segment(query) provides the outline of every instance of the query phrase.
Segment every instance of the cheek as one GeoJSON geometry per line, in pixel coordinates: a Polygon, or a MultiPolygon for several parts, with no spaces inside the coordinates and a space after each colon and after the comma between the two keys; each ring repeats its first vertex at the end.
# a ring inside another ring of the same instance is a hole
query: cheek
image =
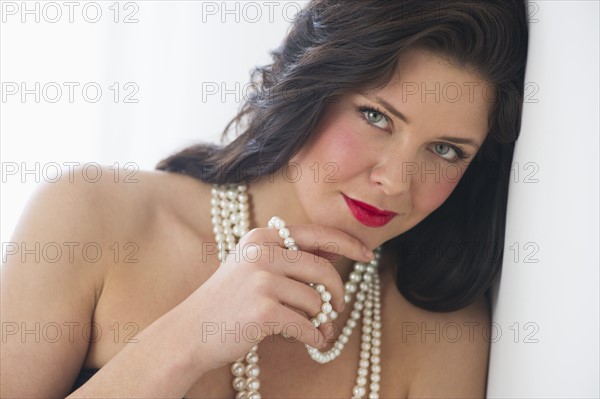
{"type": "Polygon", "coordinates": [[[428,214],[432,212],[445,202],[459,182],[457,181],[452,181],[441,179],[439,182],[431,181],[424,182],[419,188],[416,197],[413,202],[421,213],[428,214]]]}
{"type": "Polygon", "coordinates": [[[303,172],[307,171],[311,178],[314,182],[331,181],[339,181],[356,173],[361,170],[360,158],[356,156],[364,151],[364,146],[359,137],[355,134],[351,125],[344,123],[339,123],[334,127],[326,128],[316,133],[315,138],[306,146],[292,160],[300,165],[303,172]]]}

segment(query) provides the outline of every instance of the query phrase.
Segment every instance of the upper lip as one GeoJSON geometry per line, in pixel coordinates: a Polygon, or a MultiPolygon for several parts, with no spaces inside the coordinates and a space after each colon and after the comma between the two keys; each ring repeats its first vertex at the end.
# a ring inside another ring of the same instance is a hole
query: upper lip
{"type": "Polygon", "coordinates": [[[392,211],[384,210],[382,210],[374,206],[360,201],[347,196],[343,194],[346,198],[354,202],[361,207],[372,213],[373,213],[384,216],[390,216],[395,215],[398,213],[392,211]]]}

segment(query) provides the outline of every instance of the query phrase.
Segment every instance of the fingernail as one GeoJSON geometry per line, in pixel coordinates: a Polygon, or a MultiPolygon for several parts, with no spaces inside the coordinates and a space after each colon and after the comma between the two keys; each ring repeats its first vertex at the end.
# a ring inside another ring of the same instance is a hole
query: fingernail
{"type": "Polygon", "coordinates": [[[363,253],[366,254],[364,255],[370,259],[368,260],[372,260],[374,256],[374,253],[365,246],[363,244],[363,253]]]}

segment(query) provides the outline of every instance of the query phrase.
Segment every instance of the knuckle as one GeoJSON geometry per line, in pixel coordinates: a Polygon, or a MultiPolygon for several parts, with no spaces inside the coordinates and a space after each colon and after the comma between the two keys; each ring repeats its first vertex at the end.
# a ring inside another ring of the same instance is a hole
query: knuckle
{"type": "Polygon", "coordinates": [[[271,301],[267,300],[263,300],[258,302],[256,306],[256,322],[261,323],[270,322],[274,318],[275,312],[275,304],[271,301]]]}
{"type": "Polygon", "coordinates": [[[273,279],[270,273],[265,271],[261,270],[253,274],[253,283],[254,289],[259,295],[264,296],[270,294],[273,286],[273,279]]]}

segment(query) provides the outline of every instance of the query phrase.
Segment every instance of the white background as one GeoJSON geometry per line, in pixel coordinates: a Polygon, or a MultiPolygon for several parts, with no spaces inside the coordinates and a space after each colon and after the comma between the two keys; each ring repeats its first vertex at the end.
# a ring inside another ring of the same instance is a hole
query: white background
{"type": "Polygon", "coordinates": [[[70,8],[62,2],[28,1],[24,9],[21,2],[2,1],[2,10],[0,79],[3,83],[1,108],[2,204],[2,242],[8,240],[26,201],[38,182],[55,179],[57,163],[67,174],[70,163],[90,164],[90,176],[94,170],[94,162],[105,165],[129,165],[131,169],[153,169],[157,162],[177,150],[199,141],[218,141],[221,131],[235,114],[247,92],[250,71],[254,66],[270,63],[269,51],[279,45],[296,13],[305,5],[305,1],[276,2],[164,1],[82,1],[70,8]],[[35,92],[35,82],[40,83],[38,104],[34,94],[26,94],[23,102],[21,86],[35,92]],[[62,88],[62,97],[52,104],[57,95],[56,85],[62,88]],[[103,91],[95,103],[97,85],[103,91]],[[69,97],[69,86],[73,87],[73,103],[69,97]],[[15,83],[19,91],[11,95],[15,83]],[[114,98],[118,87],[120,97],[114,98]]]}
{"type": "MultiPolygon", "coordinates": [[[[278,46],[295,14],[305,2],[120,1],[77,2],[72,11],[62,2],[27,2],[28,15],[20,2],[3,1],[0,34],[0,80],[2,84],[0,115],[2,181],[1,200],[1,242],[7,242],[29,195],[41,181],[54,179],[57,164],[67,173],[69,163],[131,166],[151,170],[158,161],[174,151],[199,141],[215,141],[242,101],[252,66],[270,62],[268,51],[278,46]],[[33,93],[22,98],[21,83],[34,92],[36,81],[40,84],[38,103],[33,93]],[[100,87],[103,92],[96,103],[94,87],[100,87]],[[71,103],[67,85],[75,85],[71,103]],[[56,86],[63,90],[57,99],[56,86]]],[[[495,339],[492,347],[488,393],[489,397],[599,397],[598,376],[598,133],[598,1],[530,1],[532,19],[525,108],[521,138],[517,144],[513,181],[510,190],[505,262],[494,302],[495,339]]]]}

